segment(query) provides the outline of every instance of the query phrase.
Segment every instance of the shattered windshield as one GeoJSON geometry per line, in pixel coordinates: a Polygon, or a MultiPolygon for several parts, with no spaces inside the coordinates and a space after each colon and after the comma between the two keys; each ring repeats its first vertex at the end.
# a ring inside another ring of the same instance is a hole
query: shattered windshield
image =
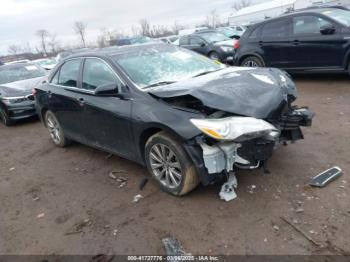
{"type": "Polygon", "coordinates": [[[1,66],[0,69],[0,84],[3,84],[13,82],[45,76],[45,71],[35,65],[31,64],[13,64],[15,65],[1,66]]]}
{"type": "Polygon", "coordinates": [[[121,66],[135,84],[142,89],[145,89],[149,87],[168,84],[194,77],[205,73],[219,70],[226,67],[225,66],[196,53],[179,48],[175,48],[157,49],[156,48],[142,52],[136,52],[115,56],[115,61],[121,66]]]}

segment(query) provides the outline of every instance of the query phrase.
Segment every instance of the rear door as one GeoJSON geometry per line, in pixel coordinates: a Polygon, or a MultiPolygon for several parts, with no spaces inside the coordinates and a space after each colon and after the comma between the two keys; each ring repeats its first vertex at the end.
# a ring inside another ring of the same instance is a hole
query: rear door
{"type": "Polygon", "coordinates": [[[293,31],[292,29],[293,54],[294,60],[292,66],[298,68],[324,68],[341,67],[343,64],[343,59],[345,54],[345,50],[342,46],[345,42],[339,26],[327,18],[314,14],[304,15],[293,17],[292,21],[293,31]],[[335,28],[335,32],[331,34],[322,34],[320,31],[323,26],[332,26],[335,28]]]}
{"type": "Polygon", "coordinates": [[[275,20],[265,24],[262,28],[259,44],[263,52],[264,59],[267,66],[281,68],[288,68],[290,63],[291,56],[290,55],[290,33],[291,29],[289,17],[283,19],[275,20]]]}
{"type": "Polygon", "coordinates": [[[79,100],[84,104],[84,112],[81,119],[82,123],[82,127],[87,140],[93,146],[107,150],[132,159],[135,153],[135,149],[131,133],[131,121],[130,123],[132,100],[122,99],[115,96],[99,96],[94,94],[94,90],[99,86],[109,84],[114,84],[121,91],[124,85],[114,70],[106,61],[99,58],[86,58],[82,70],[82,88],[85,92],[80,94],[79,100]]]}
{"type": "Polygon", "coordinates": [[[80,117],[83,109],[80,104],[78,100],[79,96],[77,92],[79,89],[80,84],[78,78],[79,80],[79,73],[81,68],[82,60],[83,59],[77,58],[66,61],[56,73],[49,84],[48,89],[48,101],[49,109],[54,112],[57,118],[65,132],[67,136],[75,139],[80,136],[81,130],[81,126],[80,117]]]}

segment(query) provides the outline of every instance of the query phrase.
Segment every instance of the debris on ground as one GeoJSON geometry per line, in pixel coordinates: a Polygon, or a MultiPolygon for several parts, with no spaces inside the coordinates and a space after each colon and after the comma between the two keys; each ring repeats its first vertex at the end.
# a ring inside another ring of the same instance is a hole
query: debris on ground
{"type": "Polygon", "coordinates": [[[37,201],[41,199],[37,196],[33,196],[33,201],[37,201]]]}
{"type": "Polygon", "coordinates": [[[256,189],[256,185],[250,185],[252,186],[248,186],[248,190],[250,194],[253,194],[254,193],[254,189],[256,189]]]}
{"type": "Polygon", "coordinates": [[[10,171],[14,171],[15,169],[15,167],[12,167],[8,170],[10,171]]]}
{"type": "Polygon", "coordinates": [[[70,235],[75,234],[82,233],[84,228],[92,225],[92,221],[88,218],[89,219],[85,219],[73,225],[71,229],[66,232],[65,235],[70,235]]]}
{"type": "Polygon", "coordinates": [[[328,184],[336,179],[342,175],[342,170],[338,167],[336,166],[324,171],[313,178],[309,184],[310,186],[317,187],[324,187],[328,184]]]}
{"type": "Polygon", "coordinates": [[[113,155],[114,154],[109,154],[105,156],[105,159],[110,159],[113,155]]]}
{"type": "Polygon", "coordinates": [[[99,254],[94,256],[88,261],[91,262],[110,262],[114,260],[115,256],[116,255],[113,255],[99,254]]]}
{"type": "Polygon", "coordinates": [[[110,171],[109,176],[110,178],[116,180],[117,178],[117,176],[116,176],[111,172],[110,171]]]}
{"type": "Polygon", "coordinates": [[[171,256],[178,256],[189,255],[189,254],[185,252],[182,246],[178,240],[176,238],[172,237],[167,237],[169,238],[163,238],[162,240],[166,253],[166,255],[171,256]]]}
{"type": "Polygon", "coordinates": [[[148,182],[148,178],[143,178],[140,183],[139,185],[139,189],[142,191],[147,183],[148,182]]]}
{"type": "Polygon", "coordinates": [[[141,198],[142,200],[143,196],[139,194],[137,195],[135,195],[132,202],[135,203],[139,202],[141,198]]]}
{"type": "Polygon", "coordinates": [[[37,215],[38,220],[39,219],[44,217],[45,215],[45,213],[41,213],[37,215]]]}
{"type": "Polygon", "coordinates": [[[113,236],[117,236],[118,233],[118,229],[114,229],[113,232],[113,236]]]}
{"type": "Polygon", "coordinates": [[[303,213],[304,211],[304,209],[302,208],[298,208],[294,211],[297,213],[303,213]]]}
{"type": "Polygon", "coordinates": [[[273,225],[273,229],[277,231],[279,231],[279,229],[280,229],[278,225],[273,225]]]}
{"type": "Polygon", "coordinates": [[[234,173],[230,173],[227,182],[223,184],[221,190],[219,194],[220,198],[221,199],[226,201],[227,202],[234,200],[237,196],[234,190],[236,187],[237,189],[238,183],[236,177],[234,173]]]}
{"type": "Polygon", "coordinates": [[[113,171],[109,173],[109,177],[114,180],[115,180],[119,183],[118,187],[121,188],[125,187],[127,184],[127,178],[126,178],[122,176],[118,176],[115,174],[122,173],[125,171],[113,171]]]}
{"type": "Polygon", "coordinates": [[[316,246],[320,247],[322,246],[321,244],[317,242],[305,232],[302,229],[295,225],[286,218],[284,217],[280,217],[281,219],[289,225],[296,231],[299,233],[310,242],[316,246]]]}

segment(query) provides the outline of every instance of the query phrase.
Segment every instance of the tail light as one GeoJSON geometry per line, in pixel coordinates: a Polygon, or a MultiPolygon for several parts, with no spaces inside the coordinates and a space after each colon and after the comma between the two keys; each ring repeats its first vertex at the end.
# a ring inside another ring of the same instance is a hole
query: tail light
{"type": "Polygon", "coordinates": [[[240,46],[240,42],[238,40],[234,42],[233,47],[234,49],[238,49],[240,46]]]}

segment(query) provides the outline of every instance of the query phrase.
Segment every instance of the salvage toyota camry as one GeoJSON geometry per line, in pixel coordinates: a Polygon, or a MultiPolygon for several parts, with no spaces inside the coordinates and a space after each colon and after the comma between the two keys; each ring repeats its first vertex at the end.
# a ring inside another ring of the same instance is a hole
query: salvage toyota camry
{"type": "Polygon", "coordinates": [[[36,89],[36,108],[55,144],[62,147],[68,145],[70,141],[76,141],[109,152],[145,165],[163,190],[174,195],[183,195],[191,191],[200,183],[207,185],[224,178],[229,173],[239,169],[250,169],[264,167],[278,144],[303,139],[300,126],[311,126],[313,114],[306,108],[299,108],[293,104],[297,97],[296,87],[286,73],[277,69],[262,69],[227,67],[198,54],[178,47],[162,44],[145,45],[111,48],[74,55],[61,62],[51,74],[47,83],[36,89]]]}

